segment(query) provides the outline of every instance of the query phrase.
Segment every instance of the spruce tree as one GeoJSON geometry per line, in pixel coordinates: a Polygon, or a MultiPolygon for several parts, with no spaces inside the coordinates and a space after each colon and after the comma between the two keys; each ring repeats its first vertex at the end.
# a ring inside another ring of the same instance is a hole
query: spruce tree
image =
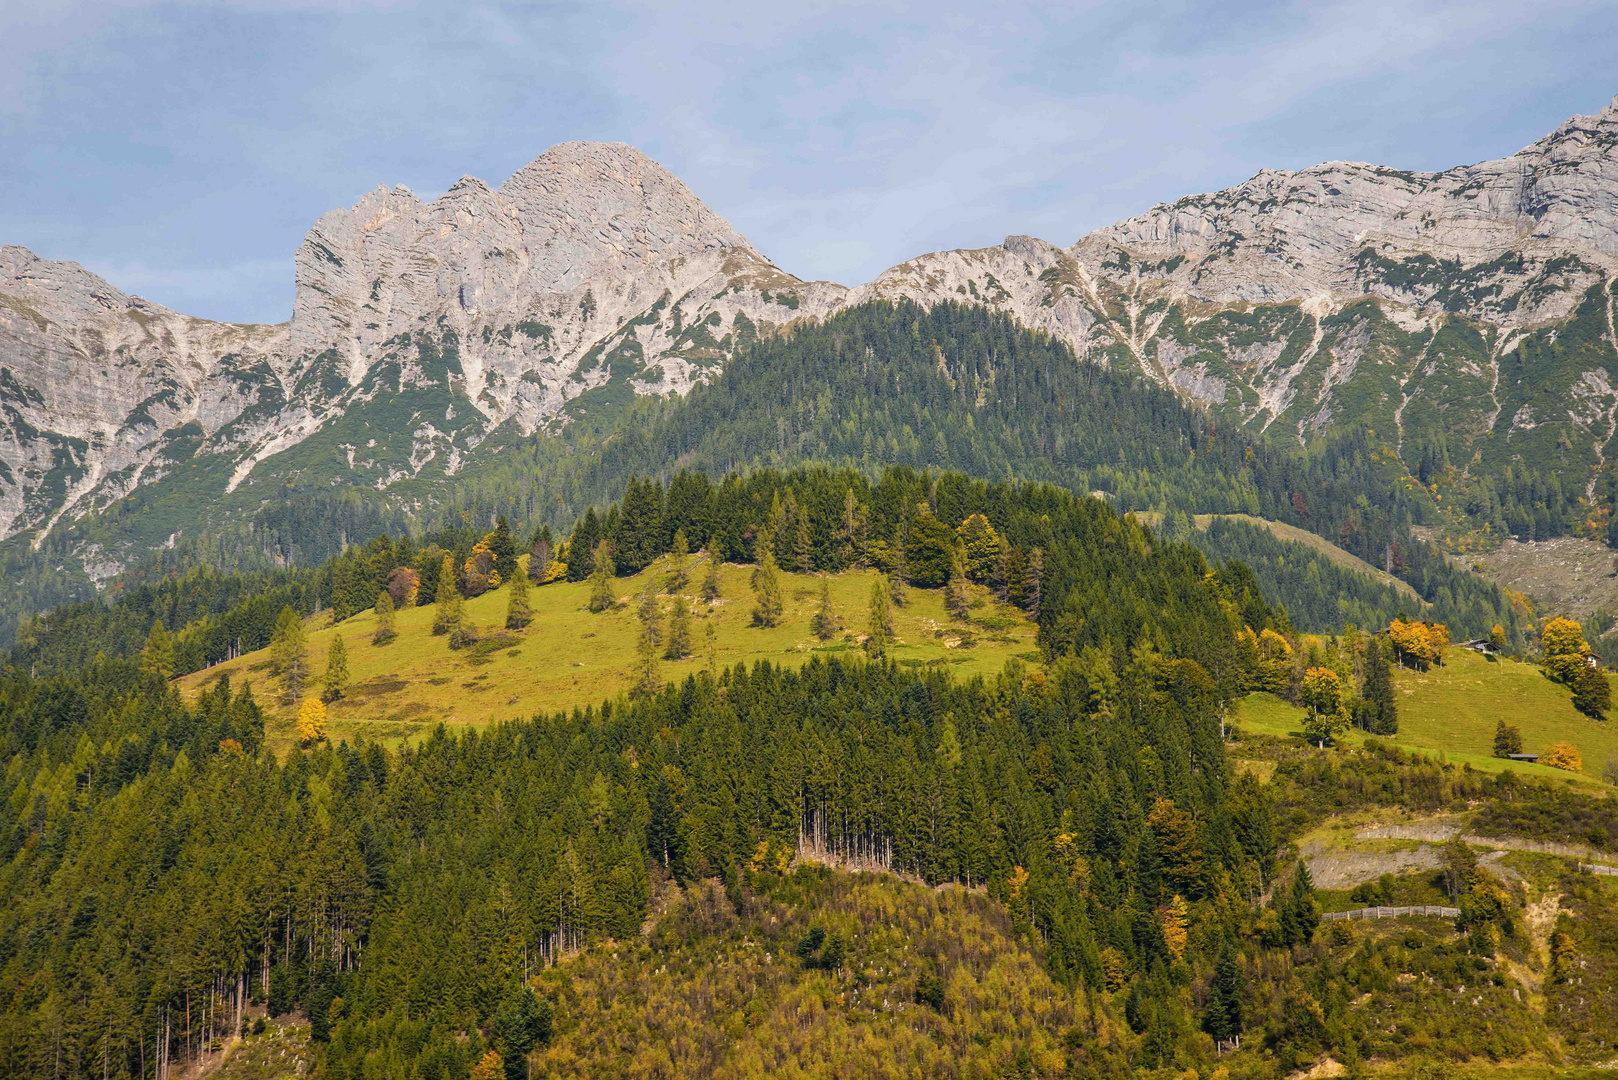
{"type": "Polygon", "coordinates": [[[380,646],[388,644],[397,637],[396,628],[395,610],[391,594],[386,588],[379,592],[375,606],[376,626],[372,636],[373,645],[380,646]]]}
{"type": "Polygon", "coordinates": [[[829,640],[840,629],[840,624],[832,604],[829,587],[829,580],[822,574],[819,607],[811,621],[811,631],[822,641],[829,640]]]}
{"type": "Polygon", "coordinates": [[[1398,732],[1397,702],[1392,687],[1390,665],[1380,639],[1372,637],[1367,650],[1363,694],[1370,731],[1376,734],[1392,735],[1398,732]]]}
{"type": "Polygon", "coordinates": [[[341,634],[334,633],[328,652],[326,668],[323,678],[323,700],[329,702],[342,698],[350,682],[348,666],[346,644],[341,634]]]}
{"type": "Polygon", "coordinates": [[[701,597],[710,604],[722,597],[721,581],[719,569],[719,560],[710,547],[705,550],[707,565],[707,569],[701,587],[701,597]]]}
{"type": "Polygon", "coordinates": [[[1202,1021],[1203,1030],[1217,1040],[1224,1041],[1236,1038],[1243,1031],[1242,979],[1234,948],[1227,940],[1219,950],[1215,964],[1213,981],[1202,1021]]]}
{"type": "Polygon", "coordinates": [[[777,566],[773,553],[768,545],[762,545],[758,563],[752,573],[751,583],[757,602],[752,612],[753,625],[764,628],[776,627],[779,623],[784,609],[777,566]]]}
{"type": "Polygon", "coordinates": [[[593,613],[601,613],[613,607],[616,602],[614,594],[613,577],[615,572],[613,551],[609,542],[604,540],[599,542],[592,559],[593,567],[589,577],[590,589],[588,608],[593,613]]]}
{"type": "Polygon", "coordinates": [[[432,627],[432,634],[436,636],[452,633],[458,620],[462,599],[456,583],[453,560],[449,554],[444,554],[442,561],[435,593],[435,612],[432,627]]]}
{"type": "Polygon", "coordinates": [[[888,585],[892,604],[897,607],[904,607],[907,601],[906,592],[906,582],[908,578],[908,566],[905,539],[902,535],[896,532],[892,549],[892,557],[888,575],[888,585]]]}
{"type": "Polygon", "coordinates": [[[1522,753],[1522,739],[1519,727],[1506,724],[1504,720],[1499,719],[1497,725],[1493,740],[1493,756],[1499,758],[1507,758],[1514,754],[1522,753]]]}
{"type": "Polygon", "coordinates": [[[528,567],[530,556],[525,554],[517,559],[517,568],[510,581],[507,613],[505,623],[506,628],[512,630],[520,630],[525,628],[532,622],[533,614],[529,596],[529,580],[528,567]]]}
{"type": "Polygon", "coordinates": [[[663,658],[670,660],[684,659],[691,651],[690,608],[687,600],[682,594],[673,597],[669,619],[666,646],[663,658]]]}
{"type": "Polygon", "coordinates": [[[274,672],[281,680],[284,702],[289,704],[301,698],[308,676],[308,663],[306,653],[306,637],[302,620],[289,605],[284,607],[277,619],[271,642],[271,655],[274,672]]]}
{"type": "Polygon", "coordinates": [[[668,576],[665,591],[671,594],[679,593],[685,589],[688,583],[688,562],[689,546],[685,532],[682,527],[676,531],[671,544],[668,576]]]}
{"type": "Polygon", "coordinates": [[[167,680],[174,675],[175,661],[173,642],[171,636],[167,632],[161,619],[157,619],[153,623],[141,655],[141,670],[167,680]]]}

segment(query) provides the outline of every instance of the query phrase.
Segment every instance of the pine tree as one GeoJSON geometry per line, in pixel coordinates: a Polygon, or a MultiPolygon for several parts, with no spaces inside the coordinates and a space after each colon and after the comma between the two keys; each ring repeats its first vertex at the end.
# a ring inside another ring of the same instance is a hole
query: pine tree
{"type": "Polygon", "coordinates": [[[306,637],[302,620],[289,605],[284,607],[277,619],[271,642],[272,665],[282,684],[283,700],[288,704],[301,698],[308,676],[308,663],[306,653],[306,637]]]}
{"type": "Polygon", "coordinates": [[[301,742],[311,744],[319,742],[326,738],[326,728],[327,714],[325,705],[317,698],[305,698],[300,707],[297,720],[297,728],[301,742]]]}
{"type": "Polygon", "coordinates": [[[845,491],[842,525],[839,532],[840,555],[844,566],[862,568],[866,567],[866,532],[868,516],[865,506],[860,503],[852,487],[845,491]]]}
{"type": "Polygon", "coordinates": [[[868,654],[875,659],[885,658],[893,633],[889,589],[886,582],[879,578],[873,581],[870,594],[868,631],[864,646],[868,654]]]}
{"type": "Polygon", "coordinates": [[[687,599],[682,595],[676,595],[673,599],[668,623],[667,642],[663,658],[670,660],[684,659],[691,651],[690,609],[687,599]]]}
{"type": "Polygon", "coordinates": [[[779,624],[784,608],[775,557],[767,544],[761,548],[761,555],[751,577],[751,584],[757,601],[752,613],[753,625],[765,628],[775,627],[779,624]]]}
{"type": "Polygon", "coordinates": [[[1024,576],[1023,589],[1025,610],[1031,619],[1038,621],[1041,611],[1044,561],[1042,549],[1036,547],[1029,550],[1024,576]]]}
{"type": "Polygon", "coordinates": [[[828,579],[822,574],[819,607],[811,621],[811,631],[822,641],[829,640],[840,629],[840,624],[832,604],[828,579]]]}
{"type": "Polygon", "coordinates": [[[685,589],[688,583],[688,562],[689,546],[685,532],[683,528],[677,530],[672,540],[669,565],[669,571],[665,591],[671,594],[679,593],[685,589]]]}
{"type": "Polygon", "coordinates": [[[348,666],[346,644],[341,634],[334,633],[328,652],[326,668],[323,678],[324,691],[323,700],[329,702],[342,698],[350,682],[348,666]]]}
{"type": "Polygon", "coordinates": [[[593,557],[593,568],[589,576],[590,588],[588,607],[592,613],[601,613],[613,607],[616,602],[614,594],[613,577],[615,572],[613,551],[609,542],[604,540],[599,542],[593,557]]]}
{"type": "Polygon", "coordinates": [[[512,630],[522,630],[532,622],[533,613],[529,597],[529,580],[528,567],[530,556],[525,554],[517,558],[516,570],[510,579],[508,605],[505,623],[506,628],[512,630]]]}
{"type": "Polygon", "coordinates": [[[1009,544],[1002,542],[997,551],[993,570],[991,574],[990,582],[993,594],[998,601],[1004,603],[1009,600],[1009,595],[1011,572],[1011,556],[1009,544]]]}
{"type": "Polygon", "coordinates": [[[707,564],[707,568],[701,588],[701,597],[710,604],[721,598],[722,593],[718,559],[710,547],[705,550],[707,564]]]}
{"type": "Polygon", "coordinates": [[[172,638],[167,632],[161,619],[157,619],[153,623],[141,655],[141,671],[155,675],[165,680],[170,679],[174,675],[175,658],[172,638]]]}
{"type": "Polygon", "coordinates": [[[952,617],[966,622],[970,619],[969,601],[960,545],[958,542],[950,555],[948,578],[945,585],[944,601],[946,609],[952,617]]]}
{"type": "Polygon", "coordinates": [[[432,632],[434,636],[452,633],[458,624],[462,603],[462,598],[456,584],[454,567],[451,555],[445,554],[442,560],[435,596],[435,610],[432,632]]]}
{"type": "Polygon", "coordinates": [[[1215,964],[1213,981],[1202,1021],[1203,1030],[1218,1041],[1235,1039],[1243,1030],[1242,980],[1234,949],[1227,940],[1219,950],[1215,964]]]}
{"type": "Polygon", "coordinates": [[[397,637],[396,627],[395,610],[391,594],[386,588],[379,592],[374,610],[376,615],[376,627],[372,636],[373,645],[380,646],[388,644],[397,637]]]}

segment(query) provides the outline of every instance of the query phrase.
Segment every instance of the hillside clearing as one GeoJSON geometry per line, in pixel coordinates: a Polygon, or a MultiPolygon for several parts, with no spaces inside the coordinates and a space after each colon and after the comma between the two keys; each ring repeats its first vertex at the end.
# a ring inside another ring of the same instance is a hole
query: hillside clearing
{"type": "MultiPolygon", "coordinates": [[[[329,704],[328,738],[396,740],[421,735],[438,724],[473,725],[601,703],[632,687],[638,625],[634,603],[651,578],[661,584],[667,577],[667,559],[660,559],[637,576],[616,579],[617,607],[596,615],[587,610],[589,584],[560,582],[531,590],[534,620],[524,632],[503,629],[509,593],[505,587],[465,601],[466,616],[481,630],[478,645],[452,652],[443,636],[432,636],[433,606],[408,607],[396,614],[398,638],[384,647],[371,644],[376,615],[367,610],[333,627],[327,614],[308,619],[310,668],[318,681],[333,634],[344,637],[352,683],[346,696],[329,704]]],[[[845,629],[823,643],[809,629],[819,605],[820,577],[781,572],[785,614],[777,628],[752,627],[751,567],[727,564],[721,568],[722,598],[710,606],[695,595],[704,570],[694,566],[685,594],[692,605],[691,657],[660,663],[660,677],[675,682],[708,666],[706,626],[714,627],[714,659],[719,667],[764,660],[796,667],[816,656],[865,657],[859,641],[864,634],[874,570],[827,576],[834,608],[845,629]]],[[[985,589],[974,587],[971,626],[947,617],[941,590],[907,589],[908,605],[892,609],[897,638],[890,655],[902,666],[943,666],[960,676],[997,673],[1009,658],[1037,659],[1036,627],[1017,609],[996,603],[985,589]]],[[[179,679],[180,689],[189,696],[223,676],[251,679],[260,702],[275,706],[269,650],[260,650],[179,679]]],[[[280,753],[292,746],[294,709],[280,706],[268,721],[268,743],[280,753]]],[[[664,596],[665,616],[673,598],[664,596]]]]}

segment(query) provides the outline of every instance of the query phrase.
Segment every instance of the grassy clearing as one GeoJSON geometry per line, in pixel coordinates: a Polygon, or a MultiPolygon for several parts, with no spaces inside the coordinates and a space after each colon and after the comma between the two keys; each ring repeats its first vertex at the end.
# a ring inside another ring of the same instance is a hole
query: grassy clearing
{"type": "MultiPolygon", "coordinates": [[[[1595,721],[1573,709],[1570,690],[1548,679],[1537,666],[1506,660],[1494,662],[1467,650],[1451,649],[1443,666],[1424,673],[1395,670],[1394,684],[1399,696],[1399,732],[1392,741],[1409,748],[1435,752],[1454,765],[1468,764],[1481,771],[1500,772],[1509,767],[1522,776],[1598,784],[1607,755],[1618,753],[1618,721],[1595,721]],[[1510,762],[1491,756],[1496,723],[1501,719],[1521,729],[1525,752],[1541,752],[1554,742],[1568,741],[1580,749],[1584,772],[1575,774],[1536,764],[1510,762]]],[[[1239,701],[1233,719],[1245,733],[1280,737],[1301,736],[1304,711],[1269,693],[1254,693],[1239,701]]],[[[1363,742],[1363,734],[1352,729],[1343,737],[1351,746],[1363,742]]]]}
{"type": "MultiPolygon", "coordinates": [[[[1281,540],[1297,542],[1321,553],[1332,562],[1349,570],[1368,576],[1380,583],[1394,588],[1407,598],[1419,603],[1419,595],[1412,586],[1349,552],[1317,534],[1286,523],[1244,514],[1221,515],[1264,528],[1281,540]]],[[[1203,514],[1193,518],[1196,528],[1206,530],[1216,515],[1203,514]]]]}
{"type": "MultiPolygon", "coordinates": [[[[371,644],[375,615],[366,611],[333,627],[325,615],[309,620],[309,655],[314,673],[321,673],[333,634],[344,636],[353,683],[346,697],[329,705],[328,735],[333,742],[342,738],[393,741],[420,736],[438,724],[475,725],[603,702],[631,688],[638,628],[634,603],[649,578],[666,579],[666,559],[638,575],[617,580],[618,606],[598,615],[588,612],[586,583],[558,583],[531,590],[535,621],[522,633],[503,630],[509,592],[502,588],[466,602],[467,616],[482,630],[483,640],[471,648],[452,652],[445,637],[431,635],[432,606],[409,608],[396,614],[398,638],[384,647],[371,644]]],[[[708,666],[705,626],[713,625],[715,661],[726,666],[763,660],[796,666],[815,656],[864,657],[860,648],[875,571],[857,571],[828,577],[833,604],[846,629],[823,644],[810,631],[810,620],[819,607],[820,578],[782,572],[785,613],[780,625],[767,630],[751,626],[750,567],[729,565],[721,569],[723,598],[710,607],[695,596],[704,570],[694,569],[687,594],[693,605],[691,658],[661,663],[662,678],[677,681],[708,666]]],[[[909,589],[909,604],[892,610],[898,642],[890,654],[902,666],[942,666],[961,676],[998,673],[1009,658],[1037,659],[1036,628],[1020,611],[994,602],[985,589],[973,588],[972,626],[948,618],[940,591],[909,589]]],[[[190,695],[225,674],[252,679],[262,703],[271,704],[269,654],[265,649],[180,679],[181,690],[190,695]]],[[[283,753],[293,743],[293,709],[284,709],[268,723],[271,748],[283,753]]]]}

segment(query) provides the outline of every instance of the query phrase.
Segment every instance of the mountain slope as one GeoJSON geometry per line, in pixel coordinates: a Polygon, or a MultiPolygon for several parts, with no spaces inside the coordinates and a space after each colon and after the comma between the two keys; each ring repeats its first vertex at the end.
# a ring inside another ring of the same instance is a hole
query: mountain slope
{"type": "MultiPolygon", "coordinates": [[[[759,337],[874,300],[957,301],[1003,312],[1099,364],[1139,373],[1250,435],[1305,447],[1365,428],[1368,450],[1430,490],[1449,537],[1484,547],[1505,533],[1538,538],[1605,526],[1616,478],[1607,468],[1618,423],[1613,277],[1618,261],[1618,108],[1572,119],[1516,156],[1431,174],[1336,162],[1293,173],[1266,171],[1227,191],[1188,197],[1062,246],[1017,236],[996,247],[921,255],[854,289],[787,275],[662,167],[625,144],[561,143],[495,188],[468,176],[429,204],[403,188],[380,189],[316,222],[295,256],[296,298],[290,322],[269,328],[194,320],[124,293],[72,263],[49,263],[18,247],[0,252],[0,534],[44,553],[11,559],[14,579],[105,580],[151,549],[228,527],[260,530],[263,510],[317,492],[386,491],[390,512],[416,516],[444,501],[445,480],[541,433],[582,418],[608,432],[636,396],[685,394],[759,337]]],[[[340,546],[338,533],[298,541],[340,546]]],[[[281,543],[252,540],[278,559],[281,543]]]]}

